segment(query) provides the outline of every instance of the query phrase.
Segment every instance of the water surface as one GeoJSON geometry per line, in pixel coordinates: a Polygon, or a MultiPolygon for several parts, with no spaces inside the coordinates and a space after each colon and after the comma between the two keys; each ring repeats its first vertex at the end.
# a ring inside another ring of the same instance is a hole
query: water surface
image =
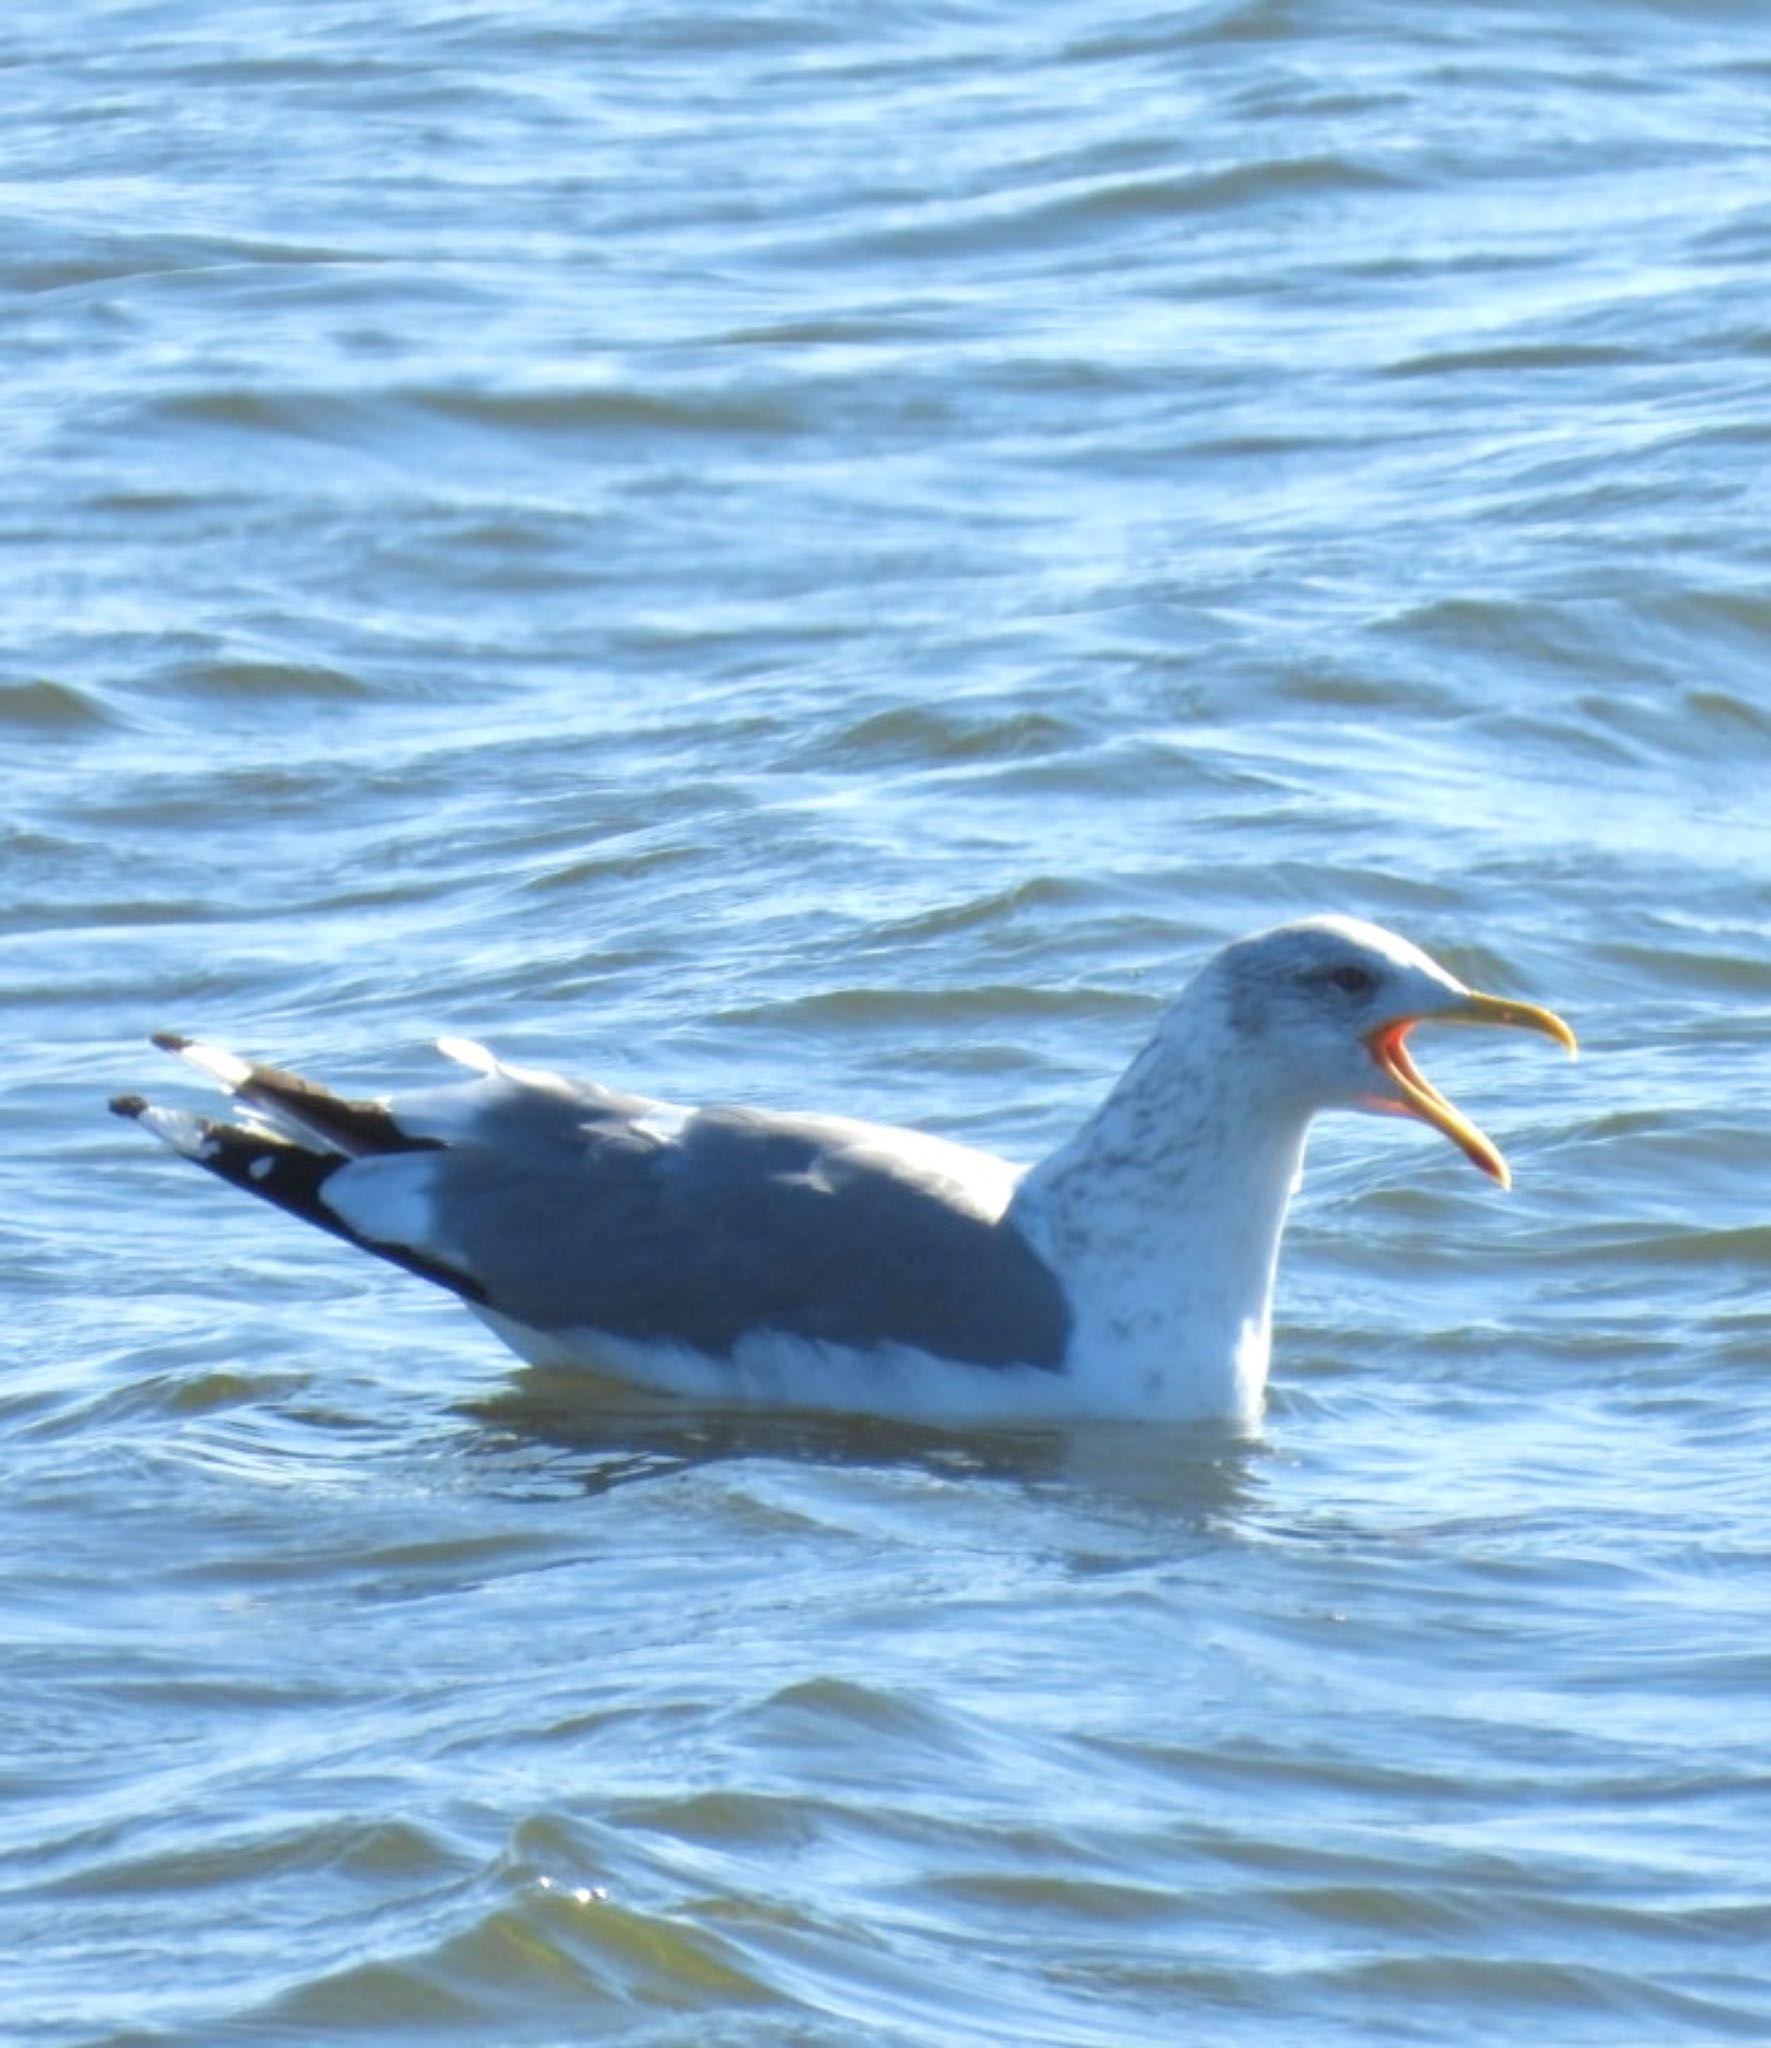
{"type": "Polygon", "coordinates": [[[1732,5],[929,5],[873,20],[810,7],[125,4],[7,11],[0,393],[7,1124],[0,1179],[9,1363],[0,1390],[0,1924],[11,2038],[48,2048],[326,2041],[639,2044],[1706,2043],[1771,2037],[1767,1840],[1771,733],[1765,277],[1771,25],[1732,5]],[[369,1089],[430,1077],[437,1031],[669,1095],[849,1109],[1032,1156],[1066,1136],[1209,947],[1249,927],[1328,907],[1392,922],[1477,982],[1563,1009],[1588,1055],[1447,1035],[1423,1056],[1513,1157],[1509,1198],[1424,1132],[1364,1119],[1323,1125],[1288,1244],[1271,1412],[1253,1444],[1170,1431],[940,1433],[697,1413],[521,1370],[447,1301],[222,1193],[101,1114],[105,1094],[159,1080],[146,1030],[195,1030],[369,1089]]]}

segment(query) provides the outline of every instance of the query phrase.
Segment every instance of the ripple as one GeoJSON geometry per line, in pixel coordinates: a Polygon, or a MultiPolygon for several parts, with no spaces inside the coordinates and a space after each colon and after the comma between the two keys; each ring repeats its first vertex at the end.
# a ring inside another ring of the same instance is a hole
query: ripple
{"type": "Polygon", "coordinates": [[[785,397],[767,397],[753,387],[733,390],[678,391],[590,386],[531,391],[489,391],[475,388],[414,390],[401,394],[407,404],[445,419],[536,434],[596,432],[777,436],[797,431],[804,423],[797,405],[785,397]]]}
{"type": "Polygon", "coordinates": [[[1147,177],[1099,181],[1064,202],[1058,210],[1084,221],[1209,212],[1293,197],[1309,198],[1396,188],[1406,182],[1381,168],[1332,155],[1275,158],[1202,175],[1147,177]]]}
{"type": "Polygon", "coordinates": [[[905,212],[861,232],[819,233],[809,245],[828,257],[873,264],[972,253],[993,266],[1020,252],[1063,246],[1086,232],[1120,242],[1147,234],[1153,224],[1237,214],[1262,207],[1329,205],[1351,194],[1394,190],[1401,181],[1383,169],[1330,154],[1277,158],[1211,170],[1130,178],[1101,178],[1049,188],[1040,184],[1006,199],[996,191],[905,212]]]}
{"type": "Polygon", "coordinates": [[[1582,2016],[1710,2029],[1745,2037],[1764,2020],[1757,2001],[1747,2005],[1676,1990],[1636,1974],[1578,1961],[1506,1960],[1481,1953],[1424,1959],[1392,1959],[1323,1973],[1315,1980],[1320,1994],[1331,2003],[1345,2000],[1356,2007],[1371,1999],[1399,2000],[1412,2011],[1428,2015],[1440,2009],[1449,2025],[1468,2013],[1476,2000],[1492,2024],[1504,2024],[1508,2013],[1532,2014],[1540,2025],[1557,2025],[1556,2014],[1570,2021],[1582,2016]]]}
{"type": "Polygon", "coordinates": [[[1652,359],[1645,351],[1623,347],[1567,343],[1510,343],[1481,348],[1440,351],[1399,359],[1388,366],[1389,374],[1399,377],[1450,376],[1475,372],[1507,374],[1544,371],[1590,371],[1631,366],[1652,359]]]}
{"type": "Polygon", "coordinates": [[[458,1851],[438,1833],[402,1820],[356,1820],[336,1817],[295,1827],[261,1826],[231,1835],[223,1829],[201,1842],[94,1858],[81,1868],[44,1883],[45,1894],[66,1899],[138,1894],[151,1898],[169,1892],[214,1892],[222,1896],[260,1879],[306,1869],[387,1884],[428,1884],[460,1875],[466,1867],[458,1851]]]}
{"type": "Polygon", "coordinates": [[[731,1007],[720,1013],[722,1023],[757,1023],[808,1028],[865,1026],[889,1028],[1031,1018],[1095,1017],[1118,1007],[1143,1016],[1148,1005],[1115,992],[1079,988],[1047,989],[1011,984],[920,990],[878,986],[840,988],[761,1004],[731,1007]]]}
{"type": "Polygon", "coordinates": [[[663,1913],[647,1912],[613,1902],[600,1887],[568,1886],[544,1877],[512,1901],[492,1908],[429,1948],[406,1957],[362,1961],[290,1992],[254,2016],[256,2024],[285,2028],[381,2025],[508,2024],[515,2014],[577,2010],[581,2027],[592,2013],[630,2016],[636,2009],[662,2011],[781,2002],[765,1981],[743,1965],[735,1945],[709,1929],[663,1913]]]}
{"type": "Polygon", "coordinates": [[[197,694],[267,703],[306,704],[314,702],[365,700],[375,695],[372,687],[364,679],[324,665],[236,659],[180,662],[167,671],[164,679],[169,686],[197,694]]]}
{"type": "Polygon", "coordinates": [[[847,767],[865,768],[870,765],[933,765],[1018,760],[1068,751],[1081,737],[1078,727],[1046,714],[1018,711],[1004,714],[979,711],[966,706],[903,705],[873,714],[819,744],[811,759],[847,767]]]}
{"type": "Polygon", "coordinates": [[[0,730],[9,726],[36,733],[75,733],[112,725],[116,721],[107,707],[92,693],[63,682],[42,680],[30,682],[0,683],[0,730]]]}
{"type": "Polygon", "coordinates": [[[128,280],[234,268],[241,265],[308,266],[362,262],[361,255],[335,247],[289,242],[197,236],[160,236],[132,233],[73,235],[71,244],[66,222],[28,224],[41,237],[39,254],[11,257],[0,269],[16,290],[45,294],[80,291],[128,280]]]}

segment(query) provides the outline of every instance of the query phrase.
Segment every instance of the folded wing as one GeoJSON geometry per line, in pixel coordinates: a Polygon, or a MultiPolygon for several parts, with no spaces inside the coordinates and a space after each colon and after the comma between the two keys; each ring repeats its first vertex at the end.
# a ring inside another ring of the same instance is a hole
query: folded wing
{"type": "Polygon", "coordinates": [[[597,1333],[729,1359],[745,1337],[768,1332],[862,1351],[904,1345],[977,1366],[1061,1366],[1070,1315],[1059,1283],[1004,1214],[1016,1175],[1004,1162],[918,1134],[836,1119],[718,1108],[696,1112],[484,1059],[479,1079],[380,1103],[343,1099],[307,1080],[188,1040],[160,1040],[235,1094],[243,1120],[224,1123],[122,1097],[115,1105],[217,1176],[537,1332],[597,1333]]]}

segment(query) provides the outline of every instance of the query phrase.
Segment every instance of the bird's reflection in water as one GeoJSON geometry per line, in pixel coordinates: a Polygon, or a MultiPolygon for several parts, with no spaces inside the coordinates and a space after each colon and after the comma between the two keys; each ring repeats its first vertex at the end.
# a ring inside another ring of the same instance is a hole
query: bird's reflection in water
{"type": "Polygon", "coordinates": [[[725,1462],[757,1460],[868,1468],[903,1467],[939,1477],[1071,1488],[1105,1505],[1114,1502],[1196,1524],[1235,1515],[1258,1495],[1265,1449],[1260,1440],[1215,1424],[1077,1423],[942,1429],[863,1416],[798,1409],[715,1409],[639,1390],[580,1369],[527,1368],[504,1388],[462,1410],[476,1423],[485,1456],[513,1461],[511,1478],[520,1491],[597,1493],[725,1462]]]}

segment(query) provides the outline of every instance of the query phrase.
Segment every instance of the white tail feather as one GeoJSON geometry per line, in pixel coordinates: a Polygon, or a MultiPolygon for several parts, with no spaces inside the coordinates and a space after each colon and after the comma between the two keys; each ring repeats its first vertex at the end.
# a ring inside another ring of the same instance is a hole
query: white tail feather
{"type": "Polygon", "coordinates": [[[177,1055],[199,1069],[230,1093],[237,1091],[250,1077],[252,1070],[250,1062],[222,1047],[198,1041],[187,1041],[177,1046],[177,1055]]]}
{"type": "Polygon", "coordinates": [[[192,1112],[150,1105],[140,1108],[135,1120],[171,1149],[188,1158],[201,1161],[210,1155],[214,1148],[206,1121],[192,1112]]]}
{"type": "Polygon", "coordinates": [[[474,1041],[455,1036],[442,1036],[435,1041],[437,1050],[447,1058],[488,1078],[499,1071],[499,1061],[487,1048],[474,1041]]]}

